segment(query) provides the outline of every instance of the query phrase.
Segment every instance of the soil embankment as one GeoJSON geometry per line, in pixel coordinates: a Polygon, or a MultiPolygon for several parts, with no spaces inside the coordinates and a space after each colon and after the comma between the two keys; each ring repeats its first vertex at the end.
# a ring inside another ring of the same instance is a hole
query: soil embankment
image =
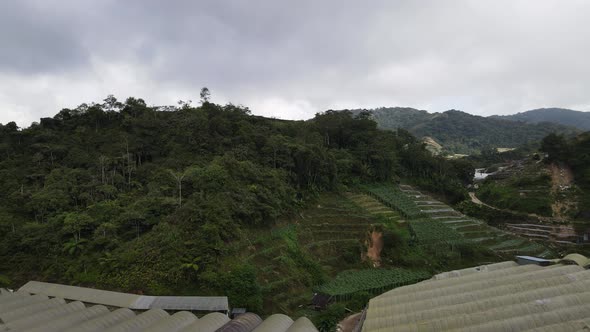
{"type": "Polygon", "coordinates": [[[367,256],[372,262],[374,267],[379,267],[381,264],[381,257],[380,255],[383,248],[383,233],[376,230],[372,230],[369,234],[369,238],[367,241],[367,256]]]}
{"type": "MultiPolygon", "coordinates": [[[[571,168],[563,164],[552,163],[549,167],[552,181],[552,193],[554,197],[560,197],[562,193],[566,192],[572,186],[574,178],[571,168]]],[[[553,217],[560,220],[564,220],[568,211],[576,207],[576,203],[571,201],[566,198],[562,199],[555,199],[551,205],[553,217]]]]}

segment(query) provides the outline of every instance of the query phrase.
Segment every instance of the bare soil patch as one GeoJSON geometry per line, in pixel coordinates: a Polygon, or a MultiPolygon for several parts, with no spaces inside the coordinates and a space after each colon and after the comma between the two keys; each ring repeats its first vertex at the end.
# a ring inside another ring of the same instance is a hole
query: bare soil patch
{"type": "MultiPolygon", "coordinates": [[[[571,168],[563,164],[553,163],[549,166],[552,182],[552,192],[555,197],[559,197],[561,193],[570,189],[573,183],[574,177],[571,168]]],[[[565,200],[556,199],[551,206],[552,209],[553,217],[561,220],[565,219],[566,212],[576,207],[576,203],[565,200]]]]}
{"type": "Polygon", "coordinates": [[[367,241],[367,256],[373,263],[373,267],[379,267],[381,264],[381,259],[380,255],[383,248],[383,233],[378,231],[374,230],[370,232],[369,237],[367,241]]]}

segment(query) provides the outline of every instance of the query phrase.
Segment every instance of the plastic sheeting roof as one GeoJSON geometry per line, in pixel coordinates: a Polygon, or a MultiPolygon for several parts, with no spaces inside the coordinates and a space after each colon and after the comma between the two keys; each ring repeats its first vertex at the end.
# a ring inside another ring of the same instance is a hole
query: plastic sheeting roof
{"type": "Polygon", "coordinates": [[[100,290],[96,289],[72,286],[34,281],[30,281],[18,290],[34,294],[40,294],[88,303],[100,304],[117,307],[128,308],[138,310],[160,309],[167,310],[211,311],[229,311],[229,306],[227,297],[207,297],[187,296],[183,297],[163,296],[147,296],[132,294],[100,290]]]}
{"type": "MultiPolygon", "coordinates": [[[[392,290],[372,299],[369,303],[365,320],[362,327],[362,332],[403,331],[521,331],[527,330],[544,331],[578,331],[590,327],[590,271],[579,265],[564,265],[560,264],[543,267],[536,265],[519,265],[511,261],[438,274],[430,280],[392,290]]],[[[573,256],[580,262],[579,256],[573,256]]]]}
{"type": "MultiPolygon", "coordinates": [[[[51,286],[50,291],[44,291],[40,283],[34,283],[36,295],[24,291],[10,292],[0,288],[0,331],[55,332],[92,332],[96,331],[121,332],[135,331],[164,332],[187,332],[191,331],[208,332],[220,331],[261,332],[267,331],[278,332],[319,332],[308,318],[303,317],[294,322],[291,318],[284,315],[273,315],[263,321],[258,315],[247,313],[239,316],[232,321],[224,314],[217,312],[210,313],[200,318],[187,311],[181,311],[171,314],[159,308],[152,308],[146,311],[135,312],[129,308],[121,308],[111,311],[103,304],[86,306],[83,302],[90,303],[96,303],[99,299],[69,302],[59,297],[51,297],[42,293],[53,292],[57,289],[61,290],[65,288],[51,286]]],[[[115,294],[116,299],[110,299],[103,293],[98,293],[101,300],[110,303],[123,304],[126,299],[115,292],[109,292],[105,294],[115,294]]],[[[161,303],[166,303],[167,297],[161,303]]],[[[63,293],[71,297],[70,293],[63,293]]]]}
{"type": "Polygon", "coordinates": [[[588,258],[582,255],[575,253],[571,254],[569,254],[564,257],[561,259],[555,260],[559,263],[574,263],[578,265],[586,268],[590,268],[590,258],[588,258]]]}

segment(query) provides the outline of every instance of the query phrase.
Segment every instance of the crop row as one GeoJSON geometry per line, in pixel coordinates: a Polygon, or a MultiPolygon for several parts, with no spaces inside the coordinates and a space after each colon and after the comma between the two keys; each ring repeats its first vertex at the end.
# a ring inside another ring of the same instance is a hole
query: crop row
{"type": "Polygon", "coordinates": [[[413,200],[410,199],[407,195],[397,188],[392,186],[378,185],[370,185],[363,188],[370,195],[377,199],[385,205],[400,212],[405,217],[410,219],[422,217],[422,213],[413,200]]]}
{"type": "Polygon", "coordinates": [[[410,221],[409,226],[410,231],[413,237],[418,243],[423,245],[441,243],[451,243],[449,244],[464,242],[465,240],[462,235],[450,227],[436,220],[428,219],[418,219],[410,221]]]}
{"type": "Polygon", "coordinates": [[[338,300],[345,300],[357,292],[367,292],[373,294],[377,294],[398,287],[418,282],[427,279],[432,276],[428,272],[422,271],[415,271],[398,268],[393,269],[370,269],[351,271],[345,271],[337,275],[336,278],[327,283],[322,285],[316,289],[317,292],[329,295],[338,300]]]}

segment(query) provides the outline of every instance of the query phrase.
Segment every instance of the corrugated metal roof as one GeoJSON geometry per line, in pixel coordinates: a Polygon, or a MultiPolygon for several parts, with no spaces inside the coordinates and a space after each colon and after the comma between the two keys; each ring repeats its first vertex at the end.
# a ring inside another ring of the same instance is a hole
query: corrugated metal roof
{"type": "Polygon", "coordinates": [[[535,329],[539,331],[578,331],[587,326],[590,315],[590,272],[579,265],[564,265],[560,264],[543,267],[536,265],[518,265],[514,262],[504,262],[440,274],[427,281],[395,289],[372,299],[369,303],[366,318],[363,324],[362,332],[391,331],[520,331],[535,329]]]}
{"type": "MultiPolygon", "coordinates": [[[[128,308],[121,308],[111,312],[106,306],[100,304],[87,306],[81,301],[68,302],[62,298],[51,298],[45,294],[62,288],[50,284],[50,290],[46,291],[41,287],[42,283],[35,283],[34,290],[39,294],[33,295],[25,291],[9,292],[0,288],[0,331],[54,332],[90,332],[107,331],[111,332],[146,331],[154,332],[195,331],[205,332],[226,331],[238,331],[251,332],[258,327],[261,331],[284,332],[317,332],[317,330],[307,318],[301,318],[294,322],[289,317],[282,315],[272,315],[265,322],[257,315],[248,312],[231,321],[225,314],[217,312],[210,313],[199,319],[194,314],[187,311],[176,312],[172,315],[163,310],[158,308],[136,313],[128,308]]],[[[100,299],[91,299],[85,303],[94,303],[99,300],[113,303],[123,298],[118,296],[114,301],[109,300],[105,293],[100,293],[100,299]]],[[[164,298],[160,305],[167,306],[167,301],[171,298],[164,298]]],[[[176,302],[171,305],[181,305],[176,302]]]]}
{"type": "Polygon", "coordinates": [[[19,291],[35,294],[40,294],[72,300],[81,301],[86,303],[101,304],[114,307],[130,308],[136,310],[147,310],[152,309],[175,310],[204,311],[229,311],[229,306],[227,297],[223,297],[175,296],[148,296],[116,292],[80,287],[49,283],[34,281],[30,281],[19,289],[19,291]]]}

